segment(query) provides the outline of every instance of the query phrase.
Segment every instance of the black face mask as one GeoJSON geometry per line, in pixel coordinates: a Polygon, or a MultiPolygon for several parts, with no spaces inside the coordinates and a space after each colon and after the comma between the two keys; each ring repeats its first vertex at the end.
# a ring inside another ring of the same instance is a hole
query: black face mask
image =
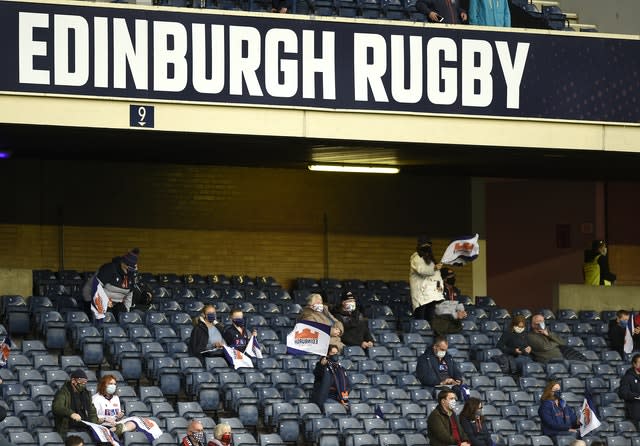
{"type": "Polygon", "coordinates": [[[447,278],[445,281],[446,284],[453,286],[455,285],[456,279],[454,278],[447,278]]]}

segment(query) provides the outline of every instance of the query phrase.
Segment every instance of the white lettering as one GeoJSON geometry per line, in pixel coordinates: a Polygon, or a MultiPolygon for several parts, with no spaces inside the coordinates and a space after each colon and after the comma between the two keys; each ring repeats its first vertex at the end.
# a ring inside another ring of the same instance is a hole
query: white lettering
{"type": "Polygon", "coordinates": [[[501,41],[496,41],[495,43],[505,80],[507,91],[507,98],[506,107],[510,109],[519,109],[520,86],[524,72],[528,51],[530,44],[523,42],[518,43],[516,49],[516,54],[513,62],[512,62],[507,42],[501,41]]]}
{"type": "Polygon", "coordinates": [[[400,35],[391,35],[391,94],[395,101],[402,103],[416,103],[421,100],[423,92],[423,67],[422,38],[419,36],[409,36],[409,88],[405,88],[405,71],[406,61],[404,55],[404,36],[400,35]]]}
{"type": "Polygon", "coordinates": [[[261,44],[260,33],[256,28],[241,26],[229,26],[229,62],[230,94],[235,95],[243,95],[243,78],[247,86],[249,96],[263,96],[263,94],[256,73],[261,61],[261,44]],[[243,42],[247,42],[247,57],[243,57],[243,42]]]}
{"type": "Polygon", "coordinates": [[[484,40],[466,39],[462,39],[462,106],[485,107],[491,104],[493,97],[493,85],[491,73],[493,66],[493,53],[490,43],[484,40]],[[479,65],[475,66],[475,55],[479,53],[479,65]],[[479,90],[477,93],[475,87],[477,79],[479,82],[479,90]]]}
{"type": "Polygon", "coordinates": [[[427,95],[429,99],[433,104],[442,105],[451,105],[457,100],[457,68],[441,68],[440,52],[444,52],[443,61],[453,62],[457,60],[457,50],[455,41],[453,39],[440,37],[435,37],[430,39],[427,45],[427,95]],[[440,89],[440,80],[444,81],[444,88],[440,89]]]}
{"type": "Polygon", "coordinates": [[[175,22],[156,21],[153,26],[154,32],[154,90],[159,91],[183,91],[187,85],[188,79],[188,72],[186,56],[187,50],[187,32],[185,28],[182,24],[175,22]],[[172,37],[173,43],[173,49],[168,49],[170,37],[172,37]],[[173,66],[173,76],[169,77],[169,66],[173,66]]]}
{"type": "Polygon", "coordinates": [[[354,99],[357,101],[368,101],[368,87],[371,87],[373,100],[377,102],[388,102],[388,97],[381,77],[386,73],[387,67],[387,59],[386,55],[387,49],[386,42],[383,36],[376,34],[354,33],[354,99]],[[368,57],[369,49],[372,49],[372,58],[371,63],[368,63],[368,57]]]}
{"type": "Polygon", "coordinates": [[[303,88],[303,98],[308,99],[315,99],[315,77],[316,73],[322,73],[322,99],[336,100],[335,73],[335,32],[322,31],[322,54],[319,58],[315,58],[315,33],[311,30],[303,30],[302,78],[303,88]]]}
{"type": "Polygon", "coordinates": [[[224,63],[225,52],[224,25],[211,25],[211,78],[206,78],[206,63],[205,24],[193,24],[192,29],[193,73],[193,83],[195,90],[201,93],[217,94],[221,92],[224,87],[225,78],[224,73],[225,66],[224,63]]]}
{"type": "Polygon", "coordinates": [[[122,18],[113,18],[114,62],[114,88],[127,88],[127,65],[129,66],[134,83],[137,89],[144,90],[148,90],[148,21],[139,19],[135,19],[135,49],[128,29],[126,20],[122,18]]]}
{"type": "Polygon", "coordinates": [[[105,17],[94,17],[94,87],[106,88],[109,86],[108,59],[108,19],[105,17]]]}
{"type": "Polygon", "coordinates": [[[87,83],[89,75],[89,32],[87,20],[80,16],[55,14],[54,17],[54,82],[56,85],[73,86],[81,86],[87,83]],[[72,42],[74,66],[74,71],[70,70],[70,55],[68,50],[70,46],[69,31],[73,31],[74,36],[72,42]]]}
{"type": "Polygon", "coordinates": [[[295,60],[280,60],[279,53],[280,42],[284,47],[283,52],[291,54],[297,53],[298,49],[298,43],[297,36],[293,30],[273,28],[269,30],[265,37],[265,86],[267,91],[271,96],[278,97],[292,97],[296,94],[298,87],[298,62],[295,60]],[[283,82],[279,83],[279,75],[281,71],[283,74],[283,82]]]}
{"type": "Polygon", "coordinates": [[[49,28],[49,16],[45,13],[37,13],[19,12],[19,20],[18,24],[19,32],[19,82],[27,84],[37,84],[50,85],[50,74],[49,70],[34,69],[34,56],[47,56],[47,46],[46,42],[34,40],[34,28],[49,28]]]}

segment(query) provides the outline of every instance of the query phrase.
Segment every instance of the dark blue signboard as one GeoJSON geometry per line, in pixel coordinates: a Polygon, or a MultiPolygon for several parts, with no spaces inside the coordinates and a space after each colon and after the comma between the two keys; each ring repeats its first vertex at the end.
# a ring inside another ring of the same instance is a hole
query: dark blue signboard
{"type": "Polygon", "coordinates": [[[131,104],[129,107],[130,123],[130,127],[145,128],[154,128],[155,124],[154,121],[154,117],[155,111],[153,106],[131,104]]]}
{"type": "Polygon", "coordinates": [[[459,27],[413,26],[399,22],[380,26],[369,23],[277,18],[154,10],[28,3],[1,1],[0,6],[0,57],[5,66],[0,71],[0,91],[134,99],[354,110],[634,123],[640,122],[640,40],[636,36],[629,39],[543,33],[480,31],[459,27]]]}

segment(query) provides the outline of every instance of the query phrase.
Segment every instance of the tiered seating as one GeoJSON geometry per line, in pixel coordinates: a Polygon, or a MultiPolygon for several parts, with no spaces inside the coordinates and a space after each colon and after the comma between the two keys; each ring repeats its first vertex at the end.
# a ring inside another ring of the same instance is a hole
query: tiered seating
{"type": "MultiPolygon", "coordinates": [[[[291,294],[270,278],[210,276],[141,275],[154,289],[155,311],[121,314],[117,322],[110,317],[100,330],[73,303],[74,295],[57,294],[25,301],[30,333],[39,339],[20,342],[20,348],[12,350],[7,369],[0,370],[4,384],[2,397],[10,415],[0,426],[2,435],[29,430],[33,444],[57,444],[52,432],[51,402],[55,392],[68,378],[68,372],[79,367],[88,371],[90,389],[95,390],[98,375],[95,370],[107,364],[120,381],[120,394],[127,413],[154,417],[166,433],[165,442],[177,441],[184,434],[189,418],[204,418],[212,429],[219,414],[233,415],[234,432],[249,434],[241,439],[249,444],[294,442],[301,433],[307,441],[319,444],[372,444],[427,445],[425,417],[437,404],[415,377],[416,358],[434,341],[429,323],[408,317],[408,283],[398,282],[299,278],[291,294]],[[330,403],[321,408],[308,401],[317,357],[287,355],[285,339],[310,292],[322,292],[334,305],[345,288],[357,295],[362,308],[367,308],[370,329],[376,339],[376,346],[366,351],[357,346],[345,348],[343,363],[353,384],[351,413],[344,415],[342,406],[330,403]],[[196,316],[206,302],[215,304],[221,318],[237,305],[243,305],[249,325],[258,329],[258,337],[265,348],[265,357],[256,361],[256,369],[232,370],[223,358],[209,358],[203,363],[187,354],[186,345],[192,316],[196,316]],[[52,356],[53,331],[62,330],[68,355],[52,356]],[[263,423],[273,434],[256,433],[255,428],[263,423]],[[93,356],[98,345],[105,353],[100,357],[93,356]],[[376,412],[384,412],[384,419],[376,418],[376,412]]],[[[456,356],[473,393],[486,402],[484,413],[494,430],[498,444],[545,444],[537,416],[539,397],[547,378],[561,379],[566,400],[577,408],[582,402],[585,386],[592,392],[605,422],[598,435],[624,439],[636,434],[625,421],[623,407],[615,391],[629,362],[608,349],[606,336],[609,313],[541,310],[551,328],[584,352],[587,362],[530,363],[519,380],[505,374],[490,357],[498,353],[493,347],[512,316],[488,296],[467,305],[468,317],[460,334],[449,336],[450,352],[456,356]]],[[[46,274],[38,289],[63,291],[66,286],[46,274]]],[[[534,309],[519,309],[513,312],[530,317],[534,309]]]]}

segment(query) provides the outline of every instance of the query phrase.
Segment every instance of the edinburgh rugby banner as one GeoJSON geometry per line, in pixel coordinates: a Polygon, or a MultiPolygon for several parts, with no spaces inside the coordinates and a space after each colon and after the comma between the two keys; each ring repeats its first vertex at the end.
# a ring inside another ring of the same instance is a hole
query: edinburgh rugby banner
{"type": "Polygon", "coordinates": [[[472,237],[465,237],[458,239],[452,241],[445,250],[440,262],[444,264],[462,266],[476,259],[479,254],[479,246],[478,241],[479,235],[476,234],[472,237]]]}
{"type": "Polygon", "coordinates": [[[330,340],[330,331],[331,327],[328,325],[306,320],[303,320],[298,322],[287,336],[287,352],[291,354],[313,354],[322,356],[326,356],[330,340]]]}
{"type": "Polygon", "coordinates": [[[597,121],[629,123],[640,123],[640,39],[636,36],[611,38],[563,33],[528,33],[474,29],[398,21],[376,24],[348,20],[268,17],[249,14],[233,15],[184,8],[184,12],[147,7],[118,7],[1,1],[0,6],[0,59],[0,92],[9,92],[220,104],[235,104],[305,108],[597,121]]]}

